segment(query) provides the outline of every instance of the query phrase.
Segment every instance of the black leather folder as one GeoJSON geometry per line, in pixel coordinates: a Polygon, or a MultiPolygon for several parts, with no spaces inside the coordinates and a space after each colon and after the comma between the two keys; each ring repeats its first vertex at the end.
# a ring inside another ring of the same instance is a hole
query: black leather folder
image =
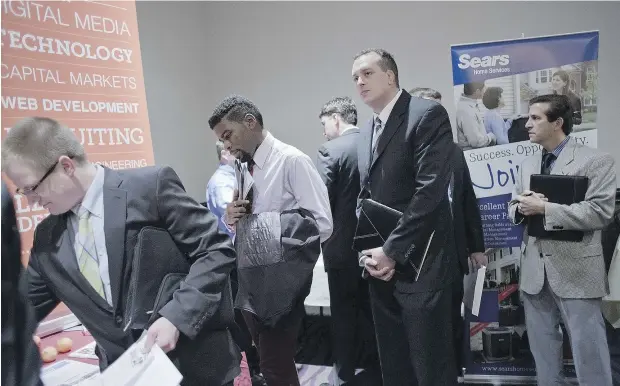
{"type": "Polygon", "coordinates": [[[383,246],[389,236],[396,227],[403,213],[387,206],[370,199],[363,199],[360,204],[361,210],[353,243],[353,249],[359,252],[365,250],[383,246]]]}
{"type": "Polygon", "coordinates": [[[172,299],[173,293],[179,288],[181,283],[188,273],[191,265],[188,259],[179,249],[169,233],[165,230],[153,227],[145,227],[139,233],[135,247],[126,308],[125,312],[126,328],[139,329],[148,328],[158,317],[159,310],[172,299]]]}
{"type": "MultiPolygon", "coordinates": [[[[584,201],[588,186],[588,178],[584,176],[552,175],[533,174],[530,179],[530,190],[545,195],[549,202],[565,205],[569,205],[584,201]]],[[[581,242],[585,232],[573,230],[560,230],[546,231],[544,225],[544,215],[535,215],[528,218],[528,235],[537,238],[564,241],[581,242]]]]}
{"type": "MultiPolygon", "coordinates": [[[[360,204],[360,214],[354,239],[352,248],[360,253],[364,250],[382,247],[392,232],[397,226],[403,214],[399,211],[377,202],[371,199],[363,199],[360,204]]],[[[409,257],[409,265],[405,267],[397,266],[397,272],[408,274],[418,279],[434,234],[434,231],[430,237],[425,249],[423,253],[418,253],[409,257]]]]}

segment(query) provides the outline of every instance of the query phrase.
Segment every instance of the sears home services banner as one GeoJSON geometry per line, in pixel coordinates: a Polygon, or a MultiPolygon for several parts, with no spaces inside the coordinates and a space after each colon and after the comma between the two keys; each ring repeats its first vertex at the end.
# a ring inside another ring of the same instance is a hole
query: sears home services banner
{"type": "Polygon", "coordinates": [[[582,33],[451,46],[451,51],[456,109],[456,141],[465,152],[482,215],[486,248],[518,247],[521,243],[522,229],[513,225],[507,217],[507,204],[510,199],[519,165],[528,156],[541,152],[540,146],[530,143],[525,125],[527,121],[528,103],[535,96],[554,93],[567,94],[574,109],[574,129],[571,138],[594,148],[597,144],[598,51],[599,43],[599,32],[582,33]]]}
{"type": "MultiPolygon", "coordinates": [[[[574,34],[452,46],[454,92],[457,109],[456,120],[456,140],[465,153],[481,211],[486,248],[498,248],[490,259],[487,271],[490,282],[498,283],[497,288],[484,289],[479,316],[472,315],[470,310],[465,309],[465,323],[464,362],[466,378],[472,381],[507,380],[535,380],[535,365],[530,351],[523,309],[518,293],[518,249],[511,249],[521,245],[523,228],[512,225],[507,216],[507,204],[510,199],[519,166],[526,157],[541,152],[540,146],[530,143],[526,126],[529,101],[535,96],[556,93],[567,94],[573,107],[574,130],[571,136],[573,140],[593,147],[597,145],[598,44],[599,38],[598,31],[574,34]]],[[[563,345],[565,375],[573,378],[575,374],[570,346],[566,337],[563,345]]]]}

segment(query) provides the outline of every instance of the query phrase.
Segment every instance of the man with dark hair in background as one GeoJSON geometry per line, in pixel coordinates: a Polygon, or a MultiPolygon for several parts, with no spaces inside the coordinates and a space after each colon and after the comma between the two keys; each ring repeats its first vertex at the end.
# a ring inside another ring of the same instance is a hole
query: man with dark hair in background
{"type": "Polygon", "coordinates": [[[457,134],[457,144],[461,149],[466,150],[490,146],[495,144],[496,140],[494,134],[486,132],[483,119],[478,100],[482,98],[485,88],[484,82],[473,82],[463,84],[463,94],[457,104],[456,118],[457,134]]]}
{"type": "MultiPolygon", "coordinates": [[[[209,209],[218,219],[218,225],[222,231],[233,237],[234,232],[226,226],[224,219],[227,205],[233,201],[235,185],[235,172],[233,167],[233,163],[236,158],[226,149],[221,141],[216,141],[216,151],[219,162],[218,168],[210,179],[207,185],[206,196],[206,204],[209,209]]],[[[240,310],[235,308],[235,320],[236,326],[231,329],[231,333],[235,342],[245,354],[251,379],[252,386],[267,386],[266,382],[260,371],[260,360],[257,349],[253,344],[251,335],[240,310]]],[[[238,276],[236,268],[231,271],[231,283],[233,298],[234,300],[238,291],[238,276]]]]}
{"type": "MultiPolygon", "coordinates": [[[[234,229],[239,219],[247,214],[256,214],[270,212],[282,212],[295,209],[304,209],[310,212],[316,221],[321,242],[327,240],[332,232],[332,218],[327,190],[310,157],[292,146],[278,140],[264,128],[262,115],[257,106],[246,98],[239,96],[231,96],[226,98],[217,106],[209,120],[209,124],[218,138],[224,143],[225,148],[242,161],[247,161],[254,183],[248,200],[240,199],[236,193],[232,203],[227,206],[226,221],[228,226],[234,229]]],[[[294,359],[296,351],[298,334],[305,311],[303,299],[299,299],[288,314],[283,316],[274,326],[266,325],[253,314],[248,311],[242,311],[246,322],[259,351],[261,369],[269,386],[300,386],[294,359]]]]}
{"type": "Polygon", "coordinates": [[[442,105],[434,101],[412,97],[399,87],[398,68],[391,54],[381,49],[364,50],[355,57],[352,68],[352,77],[361,98],[373,111],[373,117],[361,131],[358,152],[361,187],[360,199],[369,198],[403,213],[396,227],[381,247],[365,251],[360,261],[371,276],[369,286],[384,385],[395,386],[405,385],[434,386],[456,385],[457,379],[452,333],[452,297],[458,261],[453,223],[448,192],[453,171],[452,162],[454,145],[448,114],[442,105]],[[422,260],[423,255],[425,261],[418,273],[412,265],[413,261],[422,260]]]}
{"type": "Polygon", "coordinates": [[[562,357],[563,335],[558,325],[562,322],[568,332],[577,376],[580,385],[612,386],[610,359],[600,301],[609,291],[601,243],[601,230],[611,222],[614,213],[616,189],[616,173],[614,157],[571,139],[573,108],[565,95],[542,95],[530,100],[528,127],[530,141],[543,146],[542,154],[532,155],[525,159],[519,168],[512,197],[508,209],[510,219],[517,224],[525,223],[520,271],[520,287],[531,351],[535,359],[538,384],[543,385],[565,384],[562,357]],[[566,205],[550,202],[542,193],[530,191],[530,178],[533,174],[583,176],[589,179],[584,201],[566,205]],[[550,238],[538,238],[528,235],[528,219],[534,215],[542,215],[545,230],[549,232],[567,230],[583,231],[584,235],[582,242],[561,241],[550,238]]]}
{"type": "Polygon", "coordinates": [[[409,93],[413,96],[436,101],[436,102],[441,103],[442,97],[441,93],[438,91],[431,88],[423,87],[417,87],[410,90],[409,93]]]}
{"type": "Polygon", "coordinates": [[[352,247],[357,222],[356,209],[357,200],[360,190],[360,180],[358,166],[357,143],[359,139],[359,130],[357,126],[357,109],[350,97],[336,97],[325,103],[319,115],[327,141],[319,148],[317,158],[317,169],[327,188],[329,196],[333,221],[333,234],[322,244],[322,253],[329,286],[333,352],[339,384],[346,385],[353,385],[358,358],[362,358],[363,366],[369,369],[368,377],[370,385],[378,386],[381,382],[367,282],[361,277],[362,270],[358,263],[358,253],[352,247]]]}
{"type": "Polygon", "coordinates": [[[39,351],[33,339],[37,324],[32,307],[27,298],[27,279],[24,275],[24,270],[21,259],[21,243],[12,199],[3,180],[1,190],[2,199],[1,244],[1,257],[2,261],[1,268],[2,281],[1,302],[2,367],[1,376],[3,386],[44,386],[39,378],[41,362],[39,351]]]}
{"type": "MultiPolygon", "coordinates": [[[[463,338],[463,319],[461,313],[462,300],[464,295],[463,282],[464,276],[469,273],[470,267],[477,268],[488,265],[488,259],[485,253],[483,232],[478,204],[475,194],[468,166],[463,151],[454,144],[454,170],[449,192],[454,220],[454,226],[456,242],[459,259],[459,268],[456,272],[457,279],[453,287],[453,318],[452,322],[455,356],[459,378],[463,377],[463,338]]],[[[412,96],[417,96],[426,99],[434,100],[441,104],[441,93],[431,88],[418,87],[411,90],[412,96]]]]}
{"type": "Polygon", "coordinates": [[[450,186],[450,191],[456,243],[459,261],[459,268],[456,272],[456,280],[453,286],[453,305],[452,312],[453,318],[452,322],[455,356],[458,375],[462,378],[464,365],[463,354],[464,332],[464,323],[461,313],[461,309],[464,292],[463,281],[466,274],[470,273],[470,268],[475,269],[488,265],[488,258],[485,254],[484,237],[480,212],[466,159],[462,150],[454,143],[454,173],[450,186]]]}

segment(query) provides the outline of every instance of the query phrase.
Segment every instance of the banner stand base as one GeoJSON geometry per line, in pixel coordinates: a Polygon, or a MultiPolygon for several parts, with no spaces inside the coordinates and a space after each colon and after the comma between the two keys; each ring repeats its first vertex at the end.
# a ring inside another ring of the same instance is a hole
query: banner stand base
{"type": "MultiPolygon", "coordinates": [[[[467,373],[464,377],[465,384],[472,384],[505,385],[537,385],[536,377],[530,376],[516,376],[480,375],[467,375],[467,373]]],[[[569,378],[564,380],[568,384],[575,385],[579,384],[576,378],[569,378]]]]}

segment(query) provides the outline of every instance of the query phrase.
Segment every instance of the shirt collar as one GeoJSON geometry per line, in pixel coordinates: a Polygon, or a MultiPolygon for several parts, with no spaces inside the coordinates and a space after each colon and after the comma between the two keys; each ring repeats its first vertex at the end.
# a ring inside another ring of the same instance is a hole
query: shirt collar
{"type": "Polygon", "coordinates": [[[224,172],[230,173],[234,174],[234,170],[233,166],[232,166],[228,164],[220,164],[218,167],[218,169],[224,172]]]}
{"type": "MultiPolygon", "coordinates": [[[[569,141],[570,140],[570,136],[568,136],[550,153],[553,153],[556,159],[557,158],[558,158],[561,152],[569,141]]],[[[543,154],[547,154],[548,152],[547,150],[543,148],[543,154]]]]}
{"type": "Polygon", "coordinates": [[[256,150],[253,156],[253,161],[254,159],[255,164],[259,169],[263,169],[263,168],[272,149],[275,141],[275,137],[269,132],[267,132],[267,136],[262,142],[256,150]]]}
{"type": "Polygon", "coordinates": [[[94,216],[101,218],[103,214],[103,202],[102,198],[105,173],[104,169],[100,165],[94,164],[96,171],[95,177],[86,192],[82,202],[73,207],[72,210],[77,216],[81,207],[86,209],[94,216]]]}
{"type": "Polygon", "coordinates": [[[349,131],[356,129],[359,129],[355,126],[352,126],[348,128],[341,132],[340,135],[342,135],[349,131]]]}
{"type": "Polygon", "coordinates": [[[384,127],[389,117],[394,106],[401,95],[402,93],[402,89],[400,89],[393,99],[388,103],[380,113],[380,114],[373,113],[373,120],[376,120],[377,116],[381,121],[384,127]]]}
{"type": "Polygon", "coordinates": [[[476,105],[478,102],[478,100],[473,98],[468,97],[462,94],[460,100],[463,102],[469,103],[473,105],[476,105]]]}

